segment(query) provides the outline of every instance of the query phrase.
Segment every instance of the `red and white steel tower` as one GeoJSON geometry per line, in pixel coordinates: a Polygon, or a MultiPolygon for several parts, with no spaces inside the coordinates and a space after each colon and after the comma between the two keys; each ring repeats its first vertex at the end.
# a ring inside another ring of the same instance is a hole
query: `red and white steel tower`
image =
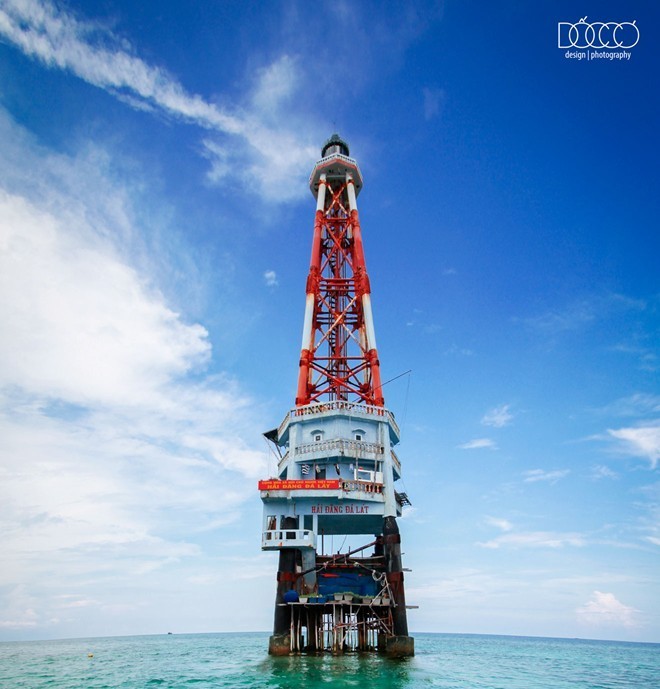
{"type": "Polygon", "coordinates": [[[305,314],[296,405],[307,405],[323,399],[338,400],[353,400],[379,406],[384,404],[371,303],[371,293],[365,258],[356,200],[362,186],[362,177],[356,162],[348,156],[349,147],[335,134],[322,148],[322,159],[315,167],[309,182],[317,200],[309,275],[307,281],[305,314]]]}

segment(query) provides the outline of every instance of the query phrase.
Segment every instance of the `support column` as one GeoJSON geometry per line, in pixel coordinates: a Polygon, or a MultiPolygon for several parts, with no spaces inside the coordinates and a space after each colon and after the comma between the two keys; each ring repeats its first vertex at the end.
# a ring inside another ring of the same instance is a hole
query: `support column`
{"type": "Polygon", "coordinates": [[[370,294],[370,286],[367,272],[358,213],[354,182],[349,173],[346,178],[352,231],[354,243],[355,261],[356,291],[361,300],[364,319],[364,332],[366,343],[366,356],[369,360],[372,379],[373,403],[379,406],[383,406],[384,402],[380,372],[380,365],[378,357],[375,331],[370,294]]]}
{"type": "Polygon", "coordinates": [[[391,589],[393,606],[392,611],[394,637],[385,638],[385,653],[391,657],[414,656],[414,639],[410,637],[408,631],[403,572],[401,555],[400,536],[396,518],[388,516],[384,517],[383,538],[387,580],[391,589]]]}
{"type": "MultiPolygon", "coordinates": [[[[287,605],[283,605],[285,593],[293,588],[296,580],[295,566],[296,562],[296,549],[280,549],[277,579],[277,587],[275,605],[273,633],[269,641],[269,655],[289,655],[291,640],[290,634],[291,618],[291,608],[287,605]]],[[[296,528],[296,519],[292,517],[284,517],[280,526],[281,530],[296,528]]]]}
{"type": "Polygon", "coordinates": [[[299,376],[296,400],[296,405],[308,404],[310,400],[309,385],[310,367],[314,345],[314,308],[318,292],[318,286],[320,275],[321,243],[323,227],[326,187],[326,175],[321,175],[318,191],[314,230],[310,263],[310,269],[307,281],[305,310],[302,337],[299,376]]]}

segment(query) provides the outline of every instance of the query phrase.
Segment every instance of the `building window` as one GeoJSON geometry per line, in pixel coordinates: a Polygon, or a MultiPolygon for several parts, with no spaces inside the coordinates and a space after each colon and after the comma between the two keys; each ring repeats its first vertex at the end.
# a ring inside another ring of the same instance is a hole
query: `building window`
{"type": "Polygon", "coordinates": [[[352,432],[355,440],[358,441],[363,441],[366,435],[366,433],[364,429],[358,428],[353,428],[352,432]]]}

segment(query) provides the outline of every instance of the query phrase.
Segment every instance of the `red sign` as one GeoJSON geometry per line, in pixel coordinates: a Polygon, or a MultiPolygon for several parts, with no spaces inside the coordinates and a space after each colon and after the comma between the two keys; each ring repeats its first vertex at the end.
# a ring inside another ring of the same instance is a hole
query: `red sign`
{"type": "Polygon", "coordinates": [[[258,484],[259,491],[286,490],[335,490],[340,488],[340,482],[338,479],[318,480],[278,480],[273,479],[269,480],[260,480],[258,484]]]}

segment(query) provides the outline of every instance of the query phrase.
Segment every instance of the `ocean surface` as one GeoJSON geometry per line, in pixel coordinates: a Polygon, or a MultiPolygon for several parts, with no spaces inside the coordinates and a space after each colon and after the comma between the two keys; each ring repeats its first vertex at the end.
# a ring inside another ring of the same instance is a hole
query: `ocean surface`
{"type": "Polygon", "coordinates": [[[449,689],[658,689],[660,685],[660,644],[650,644],[542,638],[438,634],[415,634],[416,654],[414,658],[396,661],[373,655],[359,655],[270,658],[266,653],[268,633],[142,636],[0,643],[0,687],[4,689],[27,688],[69,689],[224,688],[300,689],[310,687],[382,689],[396,689],[433,687],[449,689]]]}

